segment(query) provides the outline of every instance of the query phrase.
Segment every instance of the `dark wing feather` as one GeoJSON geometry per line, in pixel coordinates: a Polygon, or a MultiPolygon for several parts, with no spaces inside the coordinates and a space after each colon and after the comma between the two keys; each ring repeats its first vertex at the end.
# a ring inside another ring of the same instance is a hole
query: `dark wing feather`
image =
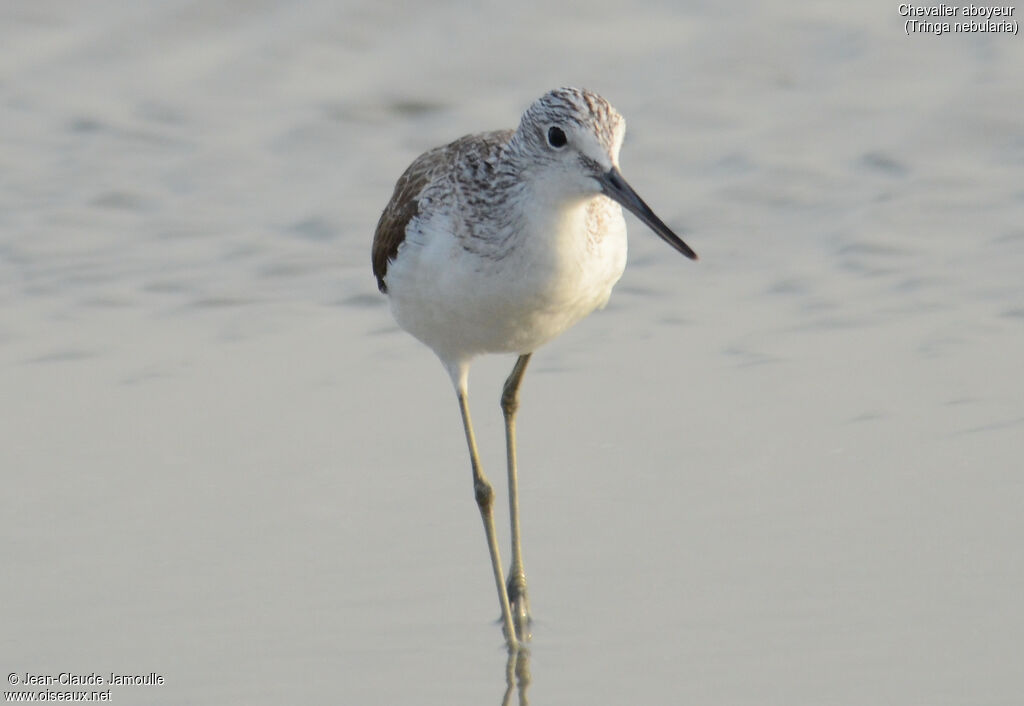
{"type": "Polygon", "coordinates": [[[389,261],[394,259],[401,244],[405,239],[407,223],[418,213],[419,206],[418,197],[429,180],[434,161],[432,152],[428,152],[415,160],[406,170],[397,182],[391,199],[385,208],[377,224],[372,250],[372,268],[381,292],[387,293],[385,278],[389,261]]]}

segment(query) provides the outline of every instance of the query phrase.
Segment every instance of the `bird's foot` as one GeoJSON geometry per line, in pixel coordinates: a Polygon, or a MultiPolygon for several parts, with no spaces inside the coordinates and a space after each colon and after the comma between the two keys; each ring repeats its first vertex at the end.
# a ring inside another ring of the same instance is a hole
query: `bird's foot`
{"type": "Polygon", "coordinates": [[[520,643],[525,643],[531,639],[530,626],[532,619],[530,614],[525,573],[514,568],[510,571],[507,583],[507,588],[512,615],[517,637],[520,643]]]}

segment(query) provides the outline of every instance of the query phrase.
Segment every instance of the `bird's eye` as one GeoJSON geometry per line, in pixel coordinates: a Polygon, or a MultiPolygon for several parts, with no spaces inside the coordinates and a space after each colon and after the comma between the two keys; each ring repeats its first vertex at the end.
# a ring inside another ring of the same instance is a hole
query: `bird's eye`
{"type": "Polygon", "coordinates": [[[564,147],[567,143],[567,138],[565,132],[560,128],[556,126],[553,126],[548,129],[547,135],[547,139],[550,146],[557,149],[564,147]]]}

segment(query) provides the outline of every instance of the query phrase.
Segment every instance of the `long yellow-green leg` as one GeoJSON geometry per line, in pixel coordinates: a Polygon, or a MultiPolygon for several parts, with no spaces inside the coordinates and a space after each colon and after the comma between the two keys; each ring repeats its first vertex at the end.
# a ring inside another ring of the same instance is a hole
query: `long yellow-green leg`
{"type": "Polygon", "coordinates": [[[520,642],[527,642],[530,638],[529,628],[530,616],[526,577],[522,558],[516,449],[515,416],[519,405],[518,394],[522,378],[532,354],[528,353],[520,356],[504,385],[501,404],[505,422],[511,531],[512,564],[509,573],[507,593],[511,604],[516,630],[516,635],[520,642]]]}
{"type": "Polygon", "coordinates": [[[518,649],[518,642],[512,616],[496,535],[493,511],[493,489],[482,470],[470,416],[465,371],[457,377],[453,375],[456,385],[456,390],[461,412],[472,466],[474,494],[483,522],[502,614],[504,633],[510,649],[518,649]]]}

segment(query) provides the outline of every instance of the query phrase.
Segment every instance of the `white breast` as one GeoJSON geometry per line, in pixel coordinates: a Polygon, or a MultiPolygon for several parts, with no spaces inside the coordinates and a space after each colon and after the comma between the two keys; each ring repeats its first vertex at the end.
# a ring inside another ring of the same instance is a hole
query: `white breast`
{"type": "Polygon", "coordinates": [[[481,353],[527,353],[551,340],[596,309],[604,306],[624,269],[626,257],[626,230],[620,207],[604,197],[595,197],[566,208],[533,208],[514,236],[514,246],[504,248],[493,257],[468,251],[452,233],[456,229],[449,216],[438,215],[425,222],[411,220],[408,234],[388,272],[387,283],[393,314],[400,325],[430,347],[446,362],[466,361],[481,353]]]}

